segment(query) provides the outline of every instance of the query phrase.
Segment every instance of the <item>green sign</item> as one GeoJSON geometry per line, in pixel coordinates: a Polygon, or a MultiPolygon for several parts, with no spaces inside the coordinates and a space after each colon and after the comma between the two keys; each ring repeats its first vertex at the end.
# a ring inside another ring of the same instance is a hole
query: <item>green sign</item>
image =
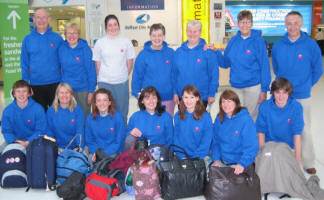
{"type": "Polygon", "coordinates": [[[11,96],[11,90],[13,83],[21,78],[20,58],[22,42],[25,35],[29,33],[29,23],[28,4],[28,0],[0,0],[0,36],[1,46],[2,66],[4,86],[5,106],[12,102],[13,98],[11,96]]]}

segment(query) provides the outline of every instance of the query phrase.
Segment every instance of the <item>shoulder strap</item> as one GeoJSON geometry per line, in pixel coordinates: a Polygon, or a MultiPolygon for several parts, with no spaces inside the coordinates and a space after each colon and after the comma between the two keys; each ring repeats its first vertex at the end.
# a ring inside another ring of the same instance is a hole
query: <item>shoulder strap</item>
{"type": "Polygon", "coordinates": [[[76,138],[77,137],[79,136],[80,140],[78,141],[80,141],[79,146],[79,150],[81,148],[81,144],[82,136],[80,134],[76,134],[71,140],[68,145],[67,145],[65,149],[68,149],[74,141],[76,138]]]}

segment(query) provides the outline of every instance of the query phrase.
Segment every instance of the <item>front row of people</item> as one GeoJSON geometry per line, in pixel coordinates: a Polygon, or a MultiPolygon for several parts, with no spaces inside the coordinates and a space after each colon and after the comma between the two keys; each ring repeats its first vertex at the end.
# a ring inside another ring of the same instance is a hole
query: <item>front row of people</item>
{"type": "MultiPolygon", "coordinates": [[[[211,154],[213,165],[218,167],[231,166],[235,169],[234,174],[241,174],[245,168],[252,164],[260,148],[268,141],[281,142],[288,144],[294,151],[297,162],[300,163],[301,143],[301,133],[303,129],[303,115],[301,105],[291,97],[292,91],[292,85],[285,78],[278,78],[272,83],[271,90],[272,97],[260,106],[258,118],[255,125],[246,108],[241,106],[238,95],[230,90],[223,91],[219,101],[219,111],[213,126],[210,114],[206,111],[198,90],[193,86],[186,86],[183,91],[179,109],[174,118],[174,126],[170,116],[161,105],[160,95],[154,87],[147,87],[141,93],[138,100],[139,111],[135,112],[130,119],[127,130],[121,114],[115,108],[115,103],[110,92],[105,89],[98,89],[94,94],[92,105],[92,111],[87,118],[84,129],[84,115],[81,107],[76,104],[72,88],[66,83],[59,84],[53,104],[45,114],[41,106],[31,99],[32,91],[28,83],[22,80],[17,81],[14,85],[12,94],[15,99],[3,112],[2,125],[2,133],[7,143],[17,142],[27,147],[30,141],[39,136],[45,134],[55,138],[59,148],[65,148],[75,134],[81,134],[83,139],[81,143],[83,149],[86,145],[95,162],[95,152],[100,147],[109,155],[124,151],[124,142],[127,149],[136,138],[146,138],[150,144],[162,144],[166,145],[175,144],[185,149],[189,156],[203,159],[211,154]]],[[[178,158],[185,155],[178,154],[178,158]]]]}

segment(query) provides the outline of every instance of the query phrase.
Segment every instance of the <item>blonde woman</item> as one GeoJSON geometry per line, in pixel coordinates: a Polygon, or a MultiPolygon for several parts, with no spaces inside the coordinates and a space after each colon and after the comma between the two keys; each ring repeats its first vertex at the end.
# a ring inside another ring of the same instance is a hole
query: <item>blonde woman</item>
{"type": "MultiPolygon", "coordinates": [[[[70,85],[66,83],[60,83],[57,87],[54,100],[52,105],[47,111],[47,135],[55,138],[57,142],[59,148],[65,148],[73,137],[77,134],[81,134],[82,138],[84,138],[84,114],[82,109],[77,103],[73,95],[73,91],[70,85]]],[[[79,141],[74,141],[73,146],[79,144],[79,141]]],[[[82,141],[81,147],[83,148],[84,142],[82,141]]]]}

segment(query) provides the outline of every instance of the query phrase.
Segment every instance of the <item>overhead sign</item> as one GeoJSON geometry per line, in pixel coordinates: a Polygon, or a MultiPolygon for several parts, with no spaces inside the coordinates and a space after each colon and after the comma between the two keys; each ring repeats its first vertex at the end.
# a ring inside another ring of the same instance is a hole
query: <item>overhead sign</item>
{"type": "Polygon", "coordinates": [[[303,31],[311,35],[312,10],[312,5],[234,5],[227,5],[225,13],[226,14],[225,21],[227,25],[227,32],[238,31],[239,29],[237,25],[237,16],[241,10],[250,10],[253,15],[253,27],[251,28],[262,30],[263,35],[268,36],[284,35],[286,33],[285,20],[285,15],[291,11],[296,11],[300,12],[303,16],[303,20],[304,24],[302,28],[303,31]]]}
{"type": "Polygon", "coordinates": [[[29,33],[29,27],[28,4],[28,0],[0,0],[0,32],[2,64],[3,77],[4,85],[5,105],[11,103],[12,99],[11,94],[11,90],[13,83],[21,78],[20,57],[21,51],[22,41],[25,35],[29,33]]]}
{"type": "Polygon", "coordinates": [[[207,43],[208,41],[209,43],[209,4],[210,6],[209,0],[183,0],[182,3],[182,40],[185,41],[187,40],[186,30],[187,28],[187,23],[192,20],[199,20],[202,24],[202,32],[201,37],[205,39],[207,43]]]}
{"type": "Polygon", "coordinates": [[[164,8],[164,0],[121,0],[121,10],[163,10],[164,8]]]}

